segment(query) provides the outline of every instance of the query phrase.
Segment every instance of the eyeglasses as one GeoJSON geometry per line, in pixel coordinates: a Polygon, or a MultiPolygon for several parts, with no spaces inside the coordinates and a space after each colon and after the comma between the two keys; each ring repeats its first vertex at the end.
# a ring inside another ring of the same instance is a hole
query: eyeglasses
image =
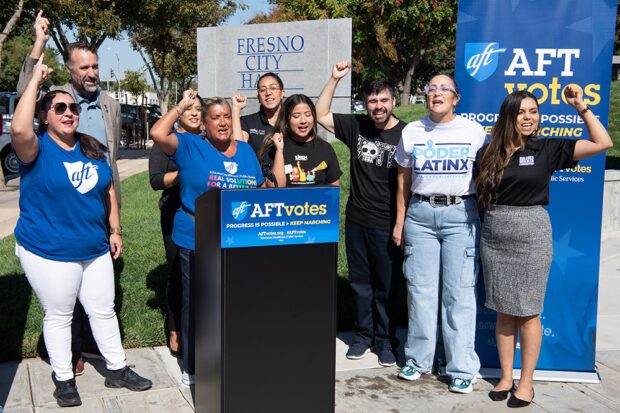
{"type": "Polygon", "coordinates": [[[79,116],[80,110],[80,106],[76,103],[72,103],[68,104],[63,102],[60,102],[53,105],[52,105],[50,109],[56,113],[58,115],[63,115],[66,111],[68,107],[70,111],[74,116],[79,116]]]}
{"type": "Polygon", "coordinates": [[[449,85],[442,84],[440,85],[427,85],[424,87],[424,91],[426,95],[433,94],[445,95],[449,93],[452,93],[457,94],[456,90],[453,86],[449,85]]]}
{"type": "Polygon", "coordinates": [[[266,94],[269,90],[269,92],[274,93],[282,89],[278,86],[272,85],[273,86],[266,87],[262,87],[258,89],[258,93],[261,94],[266,94]]]}

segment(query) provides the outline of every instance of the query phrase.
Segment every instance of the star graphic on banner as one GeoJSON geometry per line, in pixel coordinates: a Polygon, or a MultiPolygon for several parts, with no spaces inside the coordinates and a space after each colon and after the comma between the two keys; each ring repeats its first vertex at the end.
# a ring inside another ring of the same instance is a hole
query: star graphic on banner
{"type": "Polygon", "coordinates": [[[234,238],[229,236],[229,237],[226,238],[225,243],[230,246],[231,245],[235,243],[234,240],[234,238]]]}
{"type": "Polygon", "coordinates": [[[568,230],[562,237],[553,243],[554,257],[554,262],[562,273],[565,274],[569,259],[585,255],[580,251],[569,246],[570,242],[571,234],[572,230],[568,230]]]}
{"type": "Polygon", "coordinates": [[[458,24],[463,24],[473,22],[478,20],[478,19],[468,14],[463,12],[459,12],[458,15],[458,24]]]}
{"type": "Polygon", "coordinates": [[[614,36],[615,26],[609,16],[615,16],[617,4],[608,1],[598,2],[596,6],[593,5],[593,12],[592,16],[586,18],[566,26],[567,29],[591,35],[592,39],[592,60],[595,61],[608,43],[613,42],[614,36]]]}

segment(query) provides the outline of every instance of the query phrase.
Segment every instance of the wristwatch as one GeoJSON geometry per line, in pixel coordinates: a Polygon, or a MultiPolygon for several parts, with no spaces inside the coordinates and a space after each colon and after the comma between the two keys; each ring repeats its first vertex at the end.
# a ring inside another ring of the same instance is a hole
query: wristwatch
{"type": "Polygon", "coordinates": [[[585,105],[587,106],[579,112],[581,116],[585,115],[586,112],[591,111],[591,109],[589,105],[585,105]]]}

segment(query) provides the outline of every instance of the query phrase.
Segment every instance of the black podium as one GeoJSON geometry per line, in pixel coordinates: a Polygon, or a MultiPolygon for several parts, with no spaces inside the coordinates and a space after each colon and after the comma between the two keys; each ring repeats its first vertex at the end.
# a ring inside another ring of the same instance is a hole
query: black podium
{"type": "Polygon", "coordinates": [[[338,199],[333,203],[333,190],[323,203],[312,203],[317,193],[310,189],[230,190],[211,189],[196,200],[196,237],[194,290],[196,334],[196,370],[195,405],[197,413],[305,413],[334,412],[337,260],[337,242],[318,242],[313,230],[326,222],[330,226],[325,231],[334,231],[334,222],[319,213],[326,210],[337,217],[338,199]],[[254,239],[237,246],[235,230],[244,231],[254,239]],[[228,201],[226,195],[233,195],[241,201],[228,201]]]}

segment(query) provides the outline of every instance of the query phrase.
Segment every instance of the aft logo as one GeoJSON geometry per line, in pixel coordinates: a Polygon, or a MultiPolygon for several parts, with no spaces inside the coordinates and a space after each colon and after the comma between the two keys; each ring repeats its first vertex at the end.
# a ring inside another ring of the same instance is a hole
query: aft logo
{"type": "Polygon", "coordinates": [[[241,222],[247,215],[249,208],[251,204],[245,201],[240,201],[242,202],[232,202],[231,205],[231,213],[234,219],[237,221],[241,222]]]}
{"type": "Polygon", "coordinates": [[[498,66],[499,57],[497,55],[506,51],[506,49],[499,48],[499,43],[495,42],[488,43],[465,43],[464,64],[468,74],[478,81],[481,82],[490,77],[496,70],[498,66]]]}
{"type": "Polygon", "coordinates": [[[98,166],[94,165],[90,162],[86,163],[86,164],[81,161],[70,163],[66,162],[62,162],[65,167],[70,181],[76,190],[81,194],[85,194],[95,187],[98,181],[98,171],[97,173],[98,166]]]}
{"type": "Polygon", "coordinates": [[[238,168],[238,164],[235,162],[225,162],[227,161],[223,162],[225,169],[228,173],[233,175],[237,172],[238,168]]]}

